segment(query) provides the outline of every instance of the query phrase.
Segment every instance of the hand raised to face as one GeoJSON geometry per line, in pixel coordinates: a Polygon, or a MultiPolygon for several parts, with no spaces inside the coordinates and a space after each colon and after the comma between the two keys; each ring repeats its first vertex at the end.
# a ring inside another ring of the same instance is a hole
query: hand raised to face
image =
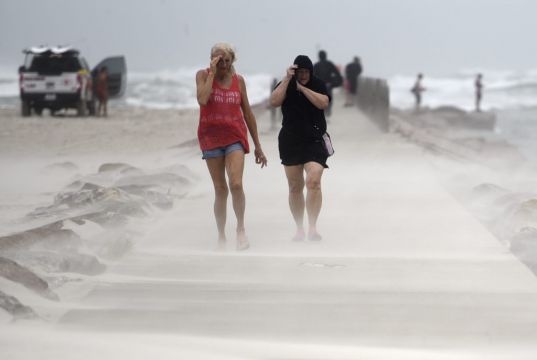
{"type": "Polygon", "coordinates": [[[296,70],[298,67],[299,66],[292,64],[287,70],[286,77],[287,79],[291,79],[295,74],[296,70]]]}
{"type": "Polygon", "coordinates": [[[214,75],[216,72],[218,62],[222,59],[222,55],[217,55],[211,59],[210,66],[210,70],[214,75]]]}

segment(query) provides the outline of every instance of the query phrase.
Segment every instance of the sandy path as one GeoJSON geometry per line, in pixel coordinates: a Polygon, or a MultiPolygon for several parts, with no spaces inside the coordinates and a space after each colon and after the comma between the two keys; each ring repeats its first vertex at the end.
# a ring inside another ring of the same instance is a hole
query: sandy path
{"type": "MultiPolygon", "coordinates": [[[[336,152],[324,177],[324,204],[319,226],[324,237],[321,243],[290,242],[293,227],[287,204],[286,182],[277,154],[276,135],[266,131],[267,113],[259,117],[263,145],[269,157],[269,168],[257,169],[250,155],[247,160],[245,183],[247,199],[247,228],[252,246],[246,253],[235,253],[232,240],[226,252],[215,252],[215,228],[211,214],[212,191],[206,168],[194,149],[156,151],[151,155],[163,163],[181,162],[200,175],[201,180],[186,199],[145,227],[145,234],[130,254],[111,266],[108,272],[92,279],[93,290],[86,296],[73,302],[72,307],[57,323],[58,334],[45,337],[23,328],[7,337],[9,354],[25,359],[16,348],[25,333],[50,357],[71,351],[75,343],[91,353],[80,352],[79,358],[91,358],[95,351],[107,358],[126,355],[130,358],[142,358],[145,353],[157,354],[161,359],[187,355],[192,358],[349,359],[438,359],[445,358],[476,359],[532,359],[537,353],[534,342],[537,331],[537,279],[442,187],[420,149],[391,134],[382,134],[354,109],[337,107],[330,128],[336,152]],[[125,349],[125,342],[133,344],[131,349],[125,349]]],[[[233,216],[230,208],[227,234],[232,238],[233,216]]]]}

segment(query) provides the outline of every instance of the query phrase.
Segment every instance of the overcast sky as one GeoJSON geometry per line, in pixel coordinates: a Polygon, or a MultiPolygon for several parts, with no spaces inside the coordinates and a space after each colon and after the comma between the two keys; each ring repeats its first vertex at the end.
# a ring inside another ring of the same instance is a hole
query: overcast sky
{"type": "Polygon", "coordinates": [[[0,0],[0,65],[17,67],[22,61],[22,48],[42,44],[71,44],[80,49],[92,66],[107,55],[125,54],[130,70],[176,69],[208,64],[210,46],[222,40],[236,46],[238,58],[237,69],[241,72],[282,74],[297,54],[308,54],[315,61],[319,47],[326,50],[330,59],[343,66],[355,55],[361,56],[367,74],[374,76],[391,76],[397,74],[413,74],[420,71],[430,75],[448,75],[463,69],[524,70],[537,69],[537,1],[531,0],[318,0],[230,0],[224,1],[200,0],[0,0]]]}

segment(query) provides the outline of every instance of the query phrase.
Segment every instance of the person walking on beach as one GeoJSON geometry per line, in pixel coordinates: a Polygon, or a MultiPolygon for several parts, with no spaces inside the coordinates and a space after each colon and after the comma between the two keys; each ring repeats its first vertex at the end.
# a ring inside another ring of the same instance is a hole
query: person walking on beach
{"type": "Polygon", "coordinates": [[[363,68],[361,63],[360,58],[355,56],[352,62],[346,65],[345,70],[345,76],[347,83],[347,95],[344,107],[345,106],[352,106],[354,105],[358,87],[358,79],[362,72],[363,68]]]}
{"type": "Polygon", "coordinates": [[[289,206],[296,225],[296,233],[293,240],[304,240],[306,236],[304,228],[304,213],[306,209],[309,223],[308,234],[308,240],[321,240],[321,236],[318,232],[316,225],[322,203],[321,180],[324,169],[328,167],[326,163],[328,155],[322,139],[327,127],[324,110],[328,108],[331,98],[324,82],[313,75],[314,68],[310,59],[304,55],[299,55],[287,70],[286,75],[273,91],[270,100],[271,105],[275,107],[281,106],[283,115],[282,126],[278,138],[278,144],[281,161],[284,166],[289,188],[289,206]],[[307,190],[306,198],[303,192],[305,186],[307,190]]]}
{"type": "Polygon", "coordinates": [[[96,116],[102,116],[107,117],[107,106],[109,94],[108,89],[108,70],[106,66],[102,66],[99,70],[95,79],[96,83],[95,88],[95,94],[97,98],[98,102],[98,106],[96,116]]]}
{"type": "Polygon", "coordinates": [[[481,112],[481,105],[483,86],[482,79],[482,75],[480,72],[476,77],[474,85],[475,87],[475,111],[477,112],[481,112]]]}
{"type": "MultiPolygon", "coordinates": [[[[327,90],[327,94],[332,100],[333,89],[341,86],[343,82],[343,79],[338,69],[332,62],[327,59],[327,55],[326,51],[322,50],[318,54],[319,61],[314,65],[313,70],[313,75],[324,82],[325,86],[327,90]]],[[[331,100],[328,106],[325,111],[326,116],[329,117],[331,116],[331,110],[332,104],[331,100]]]]}
{"type": "Polygon", "coordinates": [[[419,111],[421,106],[422,96],[421,94],[426,90],[423,86],[422,83],[423,78],[423,74],[419,73],[417,76],[416,82],[415,83],[411,90],[415,97],[415,111],[419,111]]]}
{"type": "Polygon", "coordinates": [[[250,246],[245,231],[244,217],[245,213],[245,196],[242,183],[245,154],[249,153],[248,130],[254,142],[255,162],[263,167],[267,165],[267,160],[262,150],[258,136],[256,120],[249,103],[244,79],[241,75],[237,74],[233,65],[236,58],[234,49],[231,45],[224,43],[216,43],[211,50],[211,58],[209,68],[200,70],[196,73],[197,99],[200,106],[200,114],[198,132],[198,140],[213,183],[215,192],[214,211],[218,232],[218,243],[220,250],[226,247],[226,236],[225,232],[227,200],[229,191],[231,192],[233,207],[237,221],[236,233],[237,245],[237,250],[245,250],[250,246]],[[228,179],[226,183],[226,173],[228,179]]]}

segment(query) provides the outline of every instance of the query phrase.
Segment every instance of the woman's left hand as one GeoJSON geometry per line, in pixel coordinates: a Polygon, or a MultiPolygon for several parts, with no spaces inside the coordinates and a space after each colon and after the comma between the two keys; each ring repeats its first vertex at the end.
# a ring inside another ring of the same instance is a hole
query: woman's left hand
{"type": "Polygon", "coordinates": [[[267,160],[263,152],[260,148],[256,148],[254,151],[256,164],[261,164],[261,168],[267,166],[267,160]]]}

